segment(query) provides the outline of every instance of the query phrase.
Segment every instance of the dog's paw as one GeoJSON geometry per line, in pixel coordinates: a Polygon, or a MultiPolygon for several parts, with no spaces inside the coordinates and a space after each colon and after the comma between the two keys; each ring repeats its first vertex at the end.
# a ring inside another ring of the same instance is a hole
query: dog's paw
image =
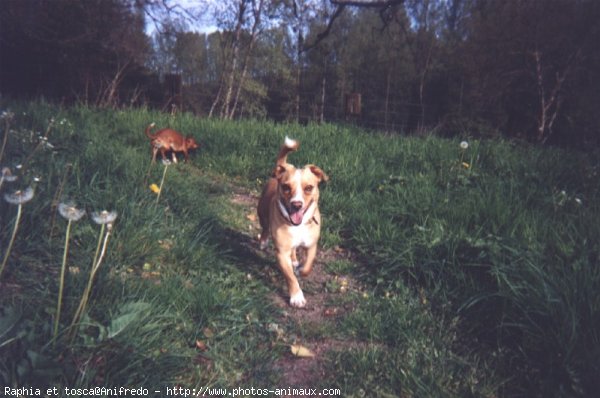
{"type": "Polygon", "coordinates": [[[303,293],[300,289],[298,292],[290,297],[290,304],[292,307],[301,308],[305,307],[306,303],[303,293]]]}

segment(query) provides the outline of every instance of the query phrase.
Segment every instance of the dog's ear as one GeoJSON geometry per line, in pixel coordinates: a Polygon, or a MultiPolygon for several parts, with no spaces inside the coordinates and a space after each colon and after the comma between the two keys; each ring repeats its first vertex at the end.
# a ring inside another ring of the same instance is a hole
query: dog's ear
{"type": "Polygon", "coordinates": [[[313,174],[318,177],[320,183],[322,181],[327,181],[330,179],[329,178],[318,166],[311,164],[305,166],[310,169],[313,174]]]}

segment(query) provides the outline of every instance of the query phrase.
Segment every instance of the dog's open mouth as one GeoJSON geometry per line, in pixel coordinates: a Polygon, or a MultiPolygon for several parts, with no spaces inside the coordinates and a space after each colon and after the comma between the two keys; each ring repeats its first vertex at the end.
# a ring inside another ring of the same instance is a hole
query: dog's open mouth
{"type": "Polygon", "coordinates": [[[290,220],[293,225],[300,225],[303,219],[305,209],[301,208],[296,208],[292,207],[289,211],[289,216],[290,220]]]}

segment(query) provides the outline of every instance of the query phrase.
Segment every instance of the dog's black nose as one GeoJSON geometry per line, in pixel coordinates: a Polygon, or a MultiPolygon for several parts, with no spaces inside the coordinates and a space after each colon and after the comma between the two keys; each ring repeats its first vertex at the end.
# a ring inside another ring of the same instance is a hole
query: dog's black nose
{"type": "Polygon", "coordinates": [[[301,201],[293,201],[290,203],[292,210],[296,211],[301,209],[303,204],[301,201]]]}

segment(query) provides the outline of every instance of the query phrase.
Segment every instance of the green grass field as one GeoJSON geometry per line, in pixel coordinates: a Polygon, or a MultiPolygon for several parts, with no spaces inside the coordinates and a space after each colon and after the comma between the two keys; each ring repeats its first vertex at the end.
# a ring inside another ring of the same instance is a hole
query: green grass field
{"type": "Polygon", "coordinates": [[[13,182],[3,181],[0,195],[33,186],[34,197],[20,206],[0,200],[0,256],[7,261],[0,277],[0,379],[2,388],[59,388],[100,387],[144,387],[153,395],[178,386],[189,389],[306,387],[339,390],[344,397],[587,397],[600,389],[600,152],[581,153],[500,140],[455,139],[385,136],[351,127],[328,125],[283,125],[260,121],[226,122],[183,115],[171,116],[144,110],[100,110],[78,107],[64,109],[43,103],[4,103],[1,124],[3,150],[0,162],[20,178],[13,182]],[[317,274],[302,282],[310,308],[301,311],[287,307],[283,280],[270,253],[259,252],[254,239],[258,233],[253,206],[285,135],[299,139],[302,147],[289,158],[294,164],[316,163],[331,177],[322,188],[320,207],[324,218],[317,274]],[[195,136],[202,145],[187,164],[150,166],[150,146],[142,130],[152,121],[195,136]],[[89,213],[103,210],[118,212],[104,252],[100,251],[105,233],[89,213]],[[83,316],[73,322],[95,258],[101,259],[83,316]],[[58,204],[69,200],[87,212],[86,216],[69,224],[57,211],[58,204]],[[294,344],[311,349],[316,357],[294,357],[289,348],[294,344]],[[55,325],[62,267],[66,270],[60,317],[55,325]],[[160,198],[148,186],[162,184],[160,198]]]}

